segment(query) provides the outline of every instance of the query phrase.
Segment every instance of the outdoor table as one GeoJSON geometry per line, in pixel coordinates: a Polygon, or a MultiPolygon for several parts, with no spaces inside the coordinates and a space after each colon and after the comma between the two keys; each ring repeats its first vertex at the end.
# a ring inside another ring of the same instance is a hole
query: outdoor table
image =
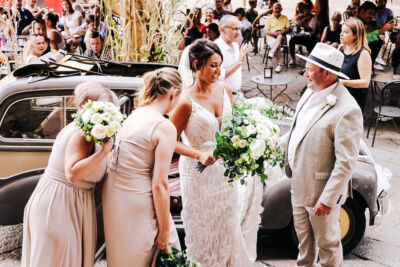
{"type": "Polygon", "coordinates": [[[259,86],[260,85],[268,85],[270,88],[270,99],[273,101],[287,89],[287,85],[293,81],[293,77],[287,74],[276,74],[274,73],[272,77],[273,78],[264,78],[264,74],[253,76],[251,79],[252,82],[256,83],[258,91],[259,90],[266,98],[267,96],[259,86]],[[281,90],[273,99],[272,96],[272,92],[273,86],[284,86],[283,90],[281,90]]]}
{"type": "Polygon", "coordinates": [[[398,75],[393,75],[393,73],[380,73],[373,75],[371,79],[372,84],[371,85],[372,95],[375,100],[375,92],[380,98],[380,92],[382,88],[382,87],[379,86],[379,84],[383,84],[384,85],[390,82],[395,81],[400,81],[400,76],[398,75]]]}

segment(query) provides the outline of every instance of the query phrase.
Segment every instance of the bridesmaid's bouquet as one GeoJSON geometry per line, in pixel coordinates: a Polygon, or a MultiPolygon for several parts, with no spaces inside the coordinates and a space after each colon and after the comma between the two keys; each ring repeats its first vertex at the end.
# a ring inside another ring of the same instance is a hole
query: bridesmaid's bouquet
{"type": "MultiPolygon", "coordinates": [[[[231,186],[235,180],[240,180],[241,184],[247,184],[245,178],[249,175],[253,175],[258,174],[263,183],[268,177],[264,172],[268,165],[273,166],[284,160],[283,156],[283,152],[278,145],[279,137],[279,127],[269,118],[268,114],[265,113],[268,107],[259,103],[255,105],[245,103],[239,107],[235,105],[232,113],[223,117],[223,122],[221,131],[216,133],[216,147],[213,154],[216,158],[220,158],[223,164],[226,169],[224,175],[228,177],[228,182],[231,186]]],[[[198,162],[197,168],[201,173],[207,167],[198,162]]]]}
{"type": "Polygon", "coordinates": [[[163,251],[160,252],[157,259],[156,263],[156,267],[197,267],[200,265],[198,265],[194,262],[188,259],[186,253],[177,249],[173,246],[170,253],[166,253],[163,251]]]}
{"type": "Polygon", "coordinates": [[[82,134],[86,139],[89,142],[93,141],[98,144],[102,145],[115,136],[117,132],[121,127],[121,123],[124,119],[124,115],[120,111],[119,107],[109,102],[94,101],[88,100],[85,105],[81,108],[74,114],[72,116],[74,119],[74,125],[80,129],[82,134]]]}

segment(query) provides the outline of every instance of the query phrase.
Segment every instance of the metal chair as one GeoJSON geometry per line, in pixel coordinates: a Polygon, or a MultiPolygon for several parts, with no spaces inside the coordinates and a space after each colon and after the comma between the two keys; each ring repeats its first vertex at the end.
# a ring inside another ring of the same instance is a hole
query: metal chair
{"type": "MultiPolygon", "coordinates": [[[[281,47],[281,50],[283,54],[283,66],[284,64],[287,68],[288,67],[289,61],[289,48],[287,44],[287,39],[285,35],[283,43],[281,47]]],[[[270,48],[268,44],[265,45],[265,50],[262,62],[264,63],[265,60],[265,66],[268,66],[268,56],[267,56],[271,48],[270,48]]]]}
{"type": "MultiPolygon", "coordinates": [[[[380,98],[379,105],[374,108],[373,110],[376,115],[374,134],[372,142],[372,146],[373,148],[377,130],[380,122],[383,118],[392,118],[392,121],[397,131],[399,132],[399,128],[398,128],[394,119],[396,118],[400,118],[400,81],[394,81],[385,85],[382,89],[380,94],[380,98]]],[[[372,115],[369,125],[367,133],[367,138],[369,137],[370,127],[371,129],[372,120],[373,116],[372,115]]]]}

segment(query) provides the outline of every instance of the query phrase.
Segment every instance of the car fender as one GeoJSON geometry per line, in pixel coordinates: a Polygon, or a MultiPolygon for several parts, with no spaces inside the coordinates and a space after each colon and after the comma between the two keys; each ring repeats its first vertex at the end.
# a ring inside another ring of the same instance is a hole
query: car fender
{"type": "Polygon", "coordinates": [[[369,224],[374,226],[374,221],[375,217],[378,212],[377,199],[377,177],[375,169],[373,163],[367,160],[358,160],[354,169],[352,176],[352,190],[358,192],[362,198],[365,204],[368,208],[370,212],[370,219],[369,224]]]}
{"type": "Polygon", "coordinates": [[[0,216],[0,225],[10,225],[22,223],[23,219],[24,209],[44,170],[45,169],[37,169],[25,172],[0,180],[0,214],[8,214],[5,216],[0,216]]]}
{"type": "Polygon", "coordinates": [[[263,199],[262,200],[263,211],[261,214],[261,228],[271,230],[284,228],[289,225],[292,217],[291,194],[290,195],[291,184],[291,180],[286,178],[269,188],[264,187],[263,199]]]}

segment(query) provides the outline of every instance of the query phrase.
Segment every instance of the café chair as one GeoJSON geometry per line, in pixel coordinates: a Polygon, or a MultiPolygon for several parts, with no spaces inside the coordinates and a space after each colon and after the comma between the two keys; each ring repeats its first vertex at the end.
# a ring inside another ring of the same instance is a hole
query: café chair
{"type": "MultiPolygon", "coordinates": [[[[374,145],[377,130],[380,122],[383,118],[387,118],[391,119],[398,133],[399,129],[396,124],[395,118],[400,118],[400,81],[393,81],[386,84],[382,89],[380,93],[380,98],[378,106],[374,107],[373,111],[376,115],[375,126],[372,143],[372,148],[374,145]]],[[[367,134],[367,139],[369,136],[370,130],[372,122],[374,116],[372,116],[369,123],[367,134]]]]}

